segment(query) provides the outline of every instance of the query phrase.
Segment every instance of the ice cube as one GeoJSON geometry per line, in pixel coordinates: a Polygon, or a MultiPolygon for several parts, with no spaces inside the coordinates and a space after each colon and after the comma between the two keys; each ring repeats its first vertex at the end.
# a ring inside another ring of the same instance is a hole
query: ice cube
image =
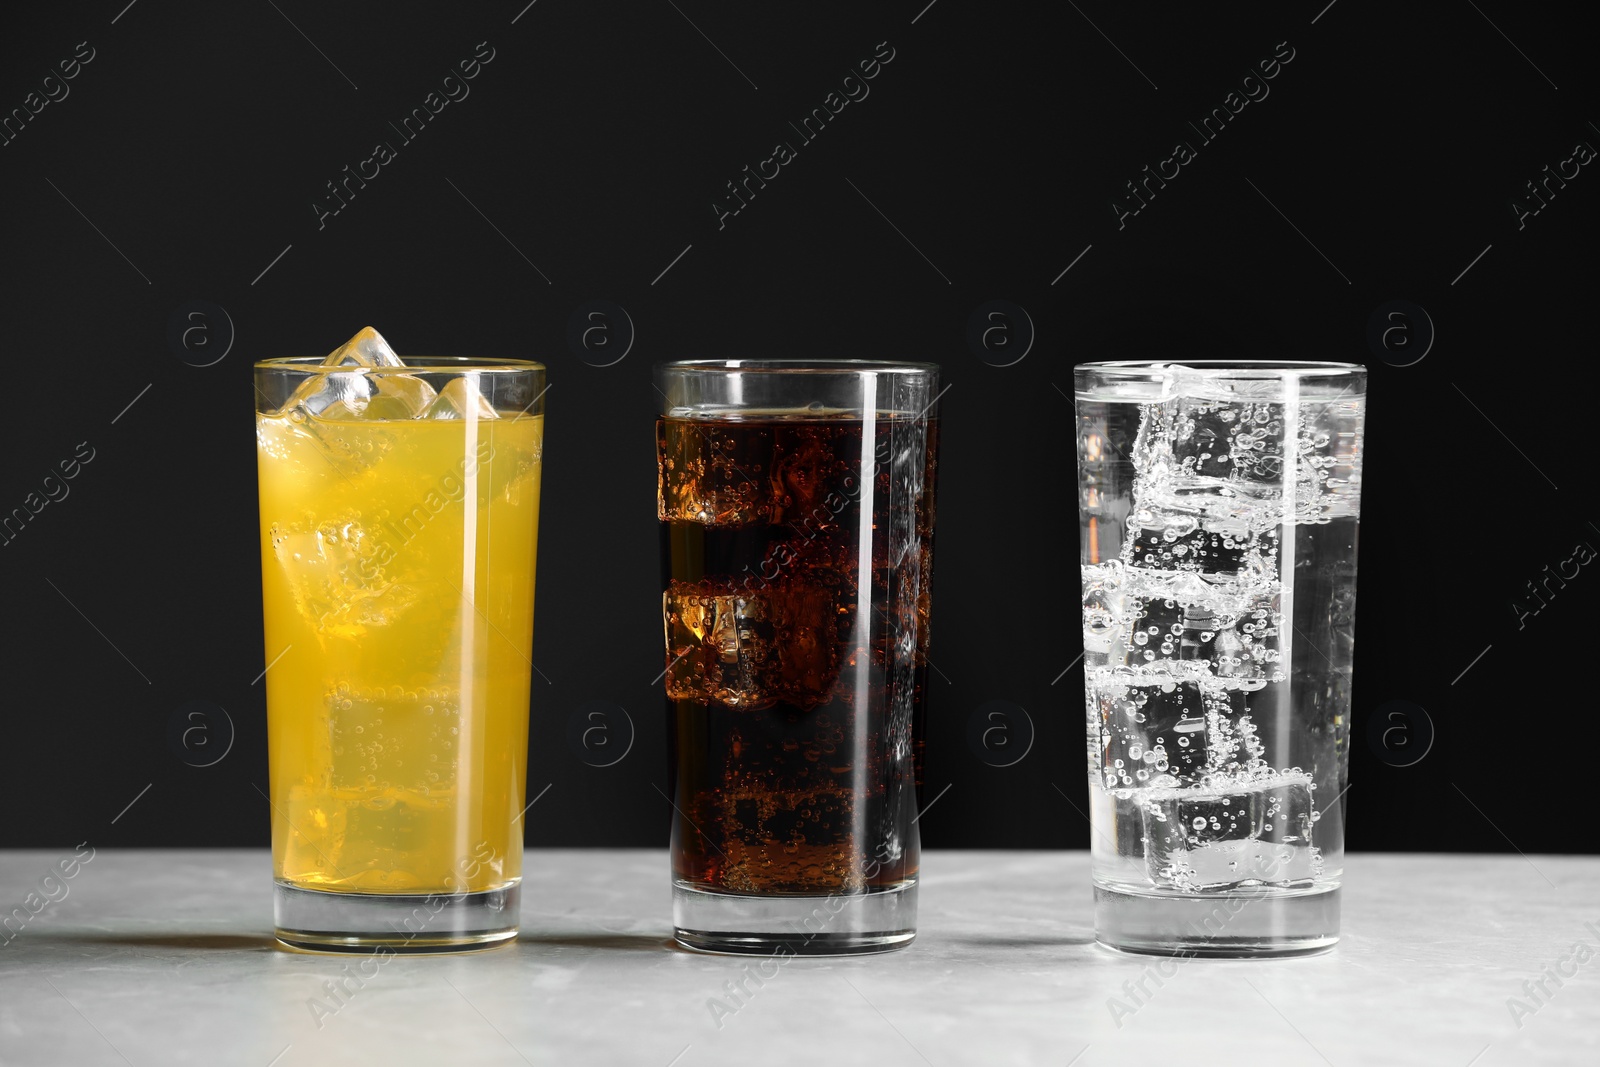
{"type": "Polygon", "coordinates": [[[1177,383],[1178,394],[1145,407],[1145,415],[1135,447],[1135,463],[1145,473],[1161,472],[1169,478],[1186,476],[1248,482],[1277,482],[1281,477],[1286,422],[1283,402],[1233,395],[1219,397],[1196,395],[1208,387],[1203,380],[1177,383]]]}
{"type": "Polygon", "coordinates": [[[330,366],[390,367],[400,367],[404,365],[402,361],[381,335],[373,327],[365,327],[344,344],[332,352],[323,363],[330,366]]]}
{"type": "Polygon", "coordinates": [[[854,804],[852,792],[831,781],[822,781],[808,789],[775,789],[766,781],[739,773],[719,791],[726,842],[738,841],[750,845],[790,845],[797,843],[826,846],[835,842],[852,825],[854,804]]]}
{"type": "Polygon", "coordinates": [[[779,582],[751,591],[734,588],[733,581],[709,579],[696,583],[673,581],[663,596],[663,619],[668,659],[667,686],[669,697],[745,707],[766,707],[779,700],[807,708],[831,700],[839,671],[838,596],[835,587],[815,582],[779,582]]]}
{"type": "Polygon", "coordinates": [[[853,790],[825,780],[812,787],[775,789],[763,782],[751,786],[749,775],[729,775],[725,789],[718,790],[707,822],[724,830],[720,850],[725,855],[723,887],[732,892],[862,892],[861,857],[863,849],[852,830],[861,820],[853,790]]]}
{"type": "Polygon", "coordinates": [[[455,788],[460,711],[458,694],[455,689],[392,685],[366,686],[341,680],[324,694],[328,736],[330,785],[335,789],[378,793],[394,789],[429,791],[455,788]]]}
{"type": "MultiPolygon", "coordinates": [[[[709,525],[740,525],[759,521],[788,527],[807,536],[847,520],[844,514],[862,495],[859,428],[853,437],[848,427],[800,419],[749,428],[737,435],[724,435],[721,425],[713,421],[663,420],[658,427],[659,490],[658,509],[662,521],[689,521],[709,525]]],[[[908,551],[912,543],[911,530],[916,518],[914,497],[909,495],[889,512],[890,533],[880,554],[908,551]]]]}
{"type": "Polygon", "coordinates": [[[1136,486],[1135,495],[1138,502],[1128,522],[1128,538],[1123,557],[1130,566],[1146,569],[1180,571],[1252,582],[1268,580],[1276,571],[1279,536],[1275,515],[1264,528],[1255,528],[1246,518],[1218,518],[1191,507],[1164,507],[1149,502],[1136,486]]]}
{"type": "MultiPolygon", "coordinates": [[[[772,498],[771,522],[792,524],[796,529],[812,530],[835,522],[844,505],[836,506],[827,499],[833,494],[844,500],[862,490],[854,484],[861,471],[850,455],[853,450],[859,456],[860,436],[852,441],[847,428],[836,426],[793,424],[776,429],[770,462],[772,498]]],[[[897,511],[904,518],[912,518],[910,503],[916,498],[917,488],[907,488],[897,511]]]]}
{"type": "MultiPolygon", "coordinates": [[[[1307,848],[1312,844],[1313,825],[1316,820],[1313,803],[1310,775],[1285,774],[1274,777],[1261,786],[1260,793],[1263,798],[1261,840],[1270,844],[1307,848]]],[[[1304,877],[1296,873],[1300,869],[1296,855],[1296,863],[1287,868],[1290,877],[1304,877]]]]}
{"type": "Polygon", "coordinates": [[[1282,622],[1276,578],[1243,578],[1131,567],[1115,560],[1082,567],[1085,662],[1088,667],[1113,666],[1146,667],[1162,671],[1165,661],[1180,660],[1194,665],[1193,674],[1228,680],[1229,685],[1272,681],[1280,674],[1279,631],[1282,622]]]}
{"type": "Polygon", "coordinates": [[[319,390],[301,405],[321,421],[330,422],[356,421],[364,419],[370,390],[364,381],[347,389],[329,387],[336,385],[330,378],[325,378],[320,384],[319,390]]]}
{"type": "Polygon", "coordinates": [[[351,374],[333,374],[304,403],[305,409],[323,422],[403,420],[423,417],[435,401],[435,391],[426,381],[413,375],[401,374],[361,375],[351,374]]]}
{"type": "MultiPolygon", "coordinates": [[[[358,373],[326,373],[314,375],[302,384],[284,410],[298,409],[310,415],[334,419],[361,417],[373,390],[365,375],[358,373]]],[[[365,367],[402,366],[401,362],[387,343],[372,327],[366,327],[323,359],[323,367],[365,367]]]]}
{"type": "MultiPolygon", "coordinates": [[[[1273,487],[1207,477],[1201,477],[1154,468],[1144,472],[1136,487],[1137,508],[1163,517],[1167,524],[1183,526],[1185,517],[1208,530],[1239,538],[1251,531],[1268,531],[1278,526],[1283,518],[1283,495],[1273,487]]],[[[1148,516],[1136,516],[1149,525],[1158,525],[1148,516]]]]}
{"type": "Polygon", "coordinates": [[[451,379],[428,406],[422,417],[435,420],[492,420],[500,416],[488,399],[482,395],[477,382],[471,375],[451,379]]]}
{"type": "MultiPolygon", "coordinates": [[[[325,444],[332,458],[340,458],[339,442],[328,438],[316,427],[316,422],[342,422],[417,418],[428,408],[435,396],[433,388],[421,378],[403,373],[370,374],[353,370],[347,373],[337,371],[315,374],[302,383],[279,414],[304,425],[307,433],[325,444]]],[[[377,331],[368,326],[324,359],[322,366],[373,369],[402,368],[403,363],[377,331]]],[[[368,466],[372,457],[344,456],[339,468],[368,466]]]]}
{"type": "Polygon", "coordinates": [[[1276,483],[1282,479],[1285,438],[1285,404],[1259,400],[1233,403],[1222,402],[1210,405],[1202,401],[1196,405],[1198,418],[1206,418],[1206,408],[1213,407],[1229,426],[1226,445],[1232,477],[1238,481],[1276,483]]]}
{"type": "Polygon", "coordinates": [[[1201,525],[1214,533],[1230,532],[1222,523],[1230,500],[1257,506],[1258,514],[1245,518],[1258,530],[1285,520],[1314,521],[1339,505],[1359,479],[1359,458],[1352,445],[1356,435],[1344,431],[1359,422],[1359,415],[1324,401],[1286,402],[1275,383],[1218,382],[1181,367],[1174,368],[1173,395],[1144,407],[1134,450],[1137,503],[1160,511],[1177,510],[1183,496],[1214,520],[1201,525]]]}
{"type": "Polygon", "coordinates": [[[1159,666],[1163,660],[1211,660],[1216,630],[1233,625],[1241,613],[1249,609],[1255,599],[1274,588],[1271,582],[1258,586],[1249,582],[1187,572],[1131,567],[1118,560],[1082,566],[1084,659],[1087,666],[1159,666]]]}
{"type": "Polygon", "coordinates": [[[1175,368],[1174,396],[1146,406],[1133,456],[1145,489],[1157,484],[1212,483],[1275,505],[1276,512],[1288,512],[1304,523],[1353,512],[1361,474],[1359,439],[1364,405],[1356,398],[1310,399],[1288,404],[1274,383],[1263,381],[1253,393],[1246,383],[1209,381],[1183,368],[1175,368]]]}
{"type": "Polygon", "coordinates": [[[275,524],[268,530],[276,558],[302,615],[321,641],[361,638],[371,627],[388,625],[420,599],[416,588],[388,576],[383,560],[383,547],[353,514],[312,524],[275,524]]]}
{"type": "Polygon", "coordinates": [[[763,703],[765,695],[756,689],[757,664],[769,655],[755,624],[767,624],[766,604],[755,594],[737,595],[675,580],[663,595],[663,614],[666,651],[671,660],[666,673],[667,695],[675,699],[715,700],[733,706],[763,703]]]}
{"type": "Polygon", "coordinates": [[[1240,412],[1232,405],[1179,397],[1173,403],[1173,458],[1179,466],[1195,474],[1227,477],[1233,467],[1235,436],[1239,428],[1240,412]]]}
{"type": "Polygon", "coordinates": [[[1111,560],[1106,563],[1082,566],[1086,591],[1093,586],[1103,594],[1104,604],[1113,617],[1123,619],[1144,600],[1170,600],[1181,606],[1200,606],[1224,613],[1238,613],[1255,587],[1249,583],[1215,580],[1189,571],[1170,571],[1131,567],[1119,560],[1111,560]]]}
{"type": "Polygon", "coordinates": [[[774,662],[768,685],[781,700],[802,707],[811,707],[832,700],[839,674],[841,650],[840,625],[850,626],[852,619],[841,611],[843,576],[835,576],[830,582],[824,574],[811,569],[803,580],[780,582],[764,591],[772,618],[774,662]]]}
{"type": "Polygon", "coordinates": [[[1133,665],[1178,657],[1180,650],[1179,640],[1184,630],[1184,608],[1177,599],[1159,594],[1152,597],[1128,596],[1126,606],[1132,623],[1126,638],[1128,662],[1133,665]]]}
{"type": "MultiPolygon", "coordinates": [[[[370,468],[392,452],[396,443],[394,433],[382,423],[367,424],[354,411],[335,419],[315,418],[296,407],[282,414],[260,416],[257,423],[257,442],[262,455],[270,458],[279,469],[318,481],[348,479],[370,468]]],[[[346,411],[341,405],[336,411],[346,411]]]]}
{"type": "Polygon", "coordinates": [[[1088,669],[1086,690],[1091,702],[1091,719],[1098,718],[1099,752],[1097,763],[1106,789],[1140,789],[1158,785],[1164,775],[1183,785],[1198,785],[1210,780],[1259,774],[1265,771],[1264,750],[1248,708],[1248,695],[1267,683],[1214,678],[1204,664],[1171,659],[1144,666],[1088,669]]]}
{"type": "Polygon", "coordinates": [[[1307,881],[1317,873],[1317,855],[1311,844],[1312,803],[1309,775],[1276,772],[1262,777],[1206,786],[1149,789],[1139,794],[1144,820],[1147,874],[1158,887],[1188,890],[1214,890],[1254,885],[1282,886],[1307,881]]]}
{"type": "Polygon", "coordinates": [[[435,401],[437,393],[429,383],[417,376],[405,374],[381,374],[369,376],[376,389],[362,414],[366,419],[412,419],[423,415],[435,401]]]}
{"type": "MultiPolygon", "coordinates": [[[[407,419],[421,416],[435,399],[435,389],[425,381],[413,375],[397,374],[359,375],[369,386],[370,400],[354,414],[365,419],[407,419]]],[[[329,356],[325,362],[332,365],[374,368],[396,368],[404,366],[403,362],[380,334],[374,328],[366,327],[329,356]]]]}
{"type": "Polygon", "coordinates": [[[1092,676],[1087,690],[1098,704],[1101,773],[1107,789],[1143,788],[1165,775],[1178,782],[1198,782],[1209,760],[1206,708],[1198,682],[1172,679],[1153,680],[1148,684],[1122,684],[1092,676]]]}
{"type": "Polygon", "coordinates": [[[1177,643],[1179,659],[1209,664],[1211,676],[1233,683],[1274,681],[1278,673],[1278,627],[1282,619],[1276,608],[1276,592],[1263,590],[1250,599],[1242,613],[1234,614],[1203,607],[1185,607],[1177,643]]]}
{"type": "Polygon", "coordinates": [[[723,437],[716,423],[664,419],[658,426],[658,516],[663,521],[686,521],[709,525],[742,525],[772,517],[774,430],[756,430],[723,437]]]}

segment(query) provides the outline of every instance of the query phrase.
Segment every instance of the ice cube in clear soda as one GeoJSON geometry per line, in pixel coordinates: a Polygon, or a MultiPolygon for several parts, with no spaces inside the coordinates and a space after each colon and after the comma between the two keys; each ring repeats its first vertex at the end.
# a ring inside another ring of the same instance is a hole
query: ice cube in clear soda
{"type": "Polygon", "coordinates": [[[1289,885],[1310,880],[1318,871],[1317,857],[1310,840],[1313,815],[1311,778],[1306,774],[1272,774],[1254,781],[1200,786],[1153,788],[1139,796],[1143,819],[1148,877],[1156,886],[1187,890],[1216,890],[1255,885],[1289,885]]]}
{"type": "Polygon", "coordinates": [[[1171,782],[1197,781],[1208,760],[1206,709],[1196,682],[1170,679],[1149,684],[1107,685],[1101,688],[1090,714],[1097,714],[1100,726],[1099,763],[1106,789],[1135,788],[1160,780],[1171,782]]]}

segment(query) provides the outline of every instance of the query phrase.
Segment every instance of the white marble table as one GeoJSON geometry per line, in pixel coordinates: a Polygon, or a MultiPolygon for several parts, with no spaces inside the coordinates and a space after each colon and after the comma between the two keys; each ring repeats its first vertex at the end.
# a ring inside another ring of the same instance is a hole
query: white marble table
{"type": "MultiPolygon", "coordinates": [[[[694,954],[670,946],[665,854],[639,851],[530,851],[520,941],[479,955],[396,958],[380,966],[332,1014],[325,986],[367,957],[305,955],[275,949],[271,935],[270,864],[266,851],[101,851],[69,881],[44,887],[61,899],[4,931],[0,955],[0,1063],[94,1065],[589,1064],[691,1067],[698,1064],[1057,1065],[1179,1064],[1442,1065],[1600,1064],[1600,857],[1357,855],[1348,862],[1343,943],[1325,956],[1281,961],[1166,962],[1112,952],[1095,945],[1085,853],[932,852],[925,858],[920,937],[906,951],[866,958],[791,961],[739,1003],[726,990],[750,960],[694,954]],[[1561,972],[1536,999],[1525,987],[1549,966],[1561,972]],[[737,1010],[714,1019],[712,997],[737,1010]],[[1511,997],[1528,1007],[1513,1019],[1511,997]]],[[[69,850],[0,852],[0,907],[17,908],[69,850]]]]}

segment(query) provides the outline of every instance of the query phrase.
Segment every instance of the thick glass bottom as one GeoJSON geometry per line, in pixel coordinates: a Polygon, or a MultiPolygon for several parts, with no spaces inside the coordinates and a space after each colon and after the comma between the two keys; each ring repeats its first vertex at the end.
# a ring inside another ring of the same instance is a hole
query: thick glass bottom
{"type": "Polygon", "coordinates": [[[302,889],[280,881],[275,884],[275,923],[277,940],[297,949],[331,952],[366,952],[386,948],[398,953],[456,952],[492,947],[515,938],[519,931],[520,883],[474,893],[402,894],[366,894],[302,889]]]}
{"type": "Polygon", "coordinates": [[[1095,885],[1095,929],[1098,942],[1123,951],[1171,956],[1223,958],[1266,958],[1312,954],[1329,950],[1339,939],[1339,889],[1338,885],[1291,889],[1260,888],[1189,894],[1146,892],[1095,885]]]}
{"type": "Polygon", "coordinates": [[[674,882],[674,919],[676,940],[686,947],[711,953],[821,956],[877,953],[900,948],[912,942],[916,932],[917,886],[914,879],[895,886],[858,893],[817,896],[756,896],[705,891],[682,881],[674,882]]]}

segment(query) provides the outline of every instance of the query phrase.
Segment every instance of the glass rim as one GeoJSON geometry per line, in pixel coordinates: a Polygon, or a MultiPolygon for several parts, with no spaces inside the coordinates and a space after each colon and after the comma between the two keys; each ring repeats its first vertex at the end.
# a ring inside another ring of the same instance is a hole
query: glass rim
{"type": "Polygon", "coordinates": [[[1120,360],[1082,363],[1074,365],[1073,371],[1089,371],[1109,376],[1149,376],[1177,368],[1193,369],[1208,378],[1273,379],[1288,377],[1334,377],[1366,374],[1368,369],[1364,364],[1332,361],[1268,360],[1120,360]]]}
{"type": "Polygon", "coordinates": [[[260,370],[286,370],[311,373],[402,374],[415,371],[434,372],[455,370],[464,371],[481,371],[500,374],[532,371],[543,372],[547,370],[546,365],[535,361],[501,357],[417,356],[404,357],[408,362],[401,366],[355,366],[349,365],[331,366],[325,363],[327,356],[276,357],[254,361],[253,368],[260,370]]]}
{"type": "Polygon", "coordinates": [[[915,375],[938,374],[940,366],[932,362],[848,359],[692,359],[658,363],[653,368],[656,373],[683,372],[712,374],[745,373],[774,374],[850,374],[873,373],[915,375]]]}

